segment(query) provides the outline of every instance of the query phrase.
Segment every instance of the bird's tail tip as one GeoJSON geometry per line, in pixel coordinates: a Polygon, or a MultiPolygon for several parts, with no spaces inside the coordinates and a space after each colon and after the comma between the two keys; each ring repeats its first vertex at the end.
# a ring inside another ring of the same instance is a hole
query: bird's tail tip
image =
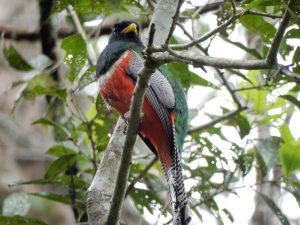
{"type": "Polygon", "coordinates": [[[191,219],[187,205],[186,205],[180,209],[177,214],[177,215],[174,216],[175,222],[174,220],[174,225],[189,225],[191,221],[191,219]]]}

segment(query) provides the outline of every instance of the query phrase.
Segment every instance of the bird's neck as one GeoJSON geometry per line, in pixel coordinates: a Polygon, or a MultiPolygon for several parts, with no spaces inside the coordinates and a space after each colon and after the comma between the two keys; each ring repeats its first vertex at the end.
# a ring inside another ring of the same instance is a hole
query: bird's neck
{"type": "Polygon", "coordinates": [[[110,37],[109,42],[108,44],[112,44],[116,42],[129,43],[134,43],[135,45],[139,45],[143,46],[143,45],[139,37],[139,36],[134,35],[124,36],[121,35],[117,36],[114,35],[110,37]]]}

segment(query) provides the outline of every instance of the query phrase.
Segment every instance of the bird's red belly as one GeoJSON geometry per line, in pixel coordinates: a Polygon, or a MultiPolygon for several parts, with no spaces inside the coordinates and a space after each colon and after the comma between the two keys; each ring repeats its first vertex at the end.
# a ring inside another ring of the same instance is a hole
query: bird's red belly
{"type": "MultiPolygon", "coordinates": [[[[109,105],[119,113],[123,115],[129,111],[130,107],[131,98],[134,90],[135,84],[132,78],[127,75],[125,69],[128,62],[125,57],[120,63],[114,70],[110,76],[100,85],[100,93],[101,95],[109,105]]],[[[145,96],[142,108],[143,115],[139,129],[139,133],[145,138],[149,140],[154,147],[159,158],[164,162],[164,166],[167,168],[171,165],[172,159],[170,149],[170,141],[165,132],[162,124],[155,110],[146,97],[145,96]]]]}

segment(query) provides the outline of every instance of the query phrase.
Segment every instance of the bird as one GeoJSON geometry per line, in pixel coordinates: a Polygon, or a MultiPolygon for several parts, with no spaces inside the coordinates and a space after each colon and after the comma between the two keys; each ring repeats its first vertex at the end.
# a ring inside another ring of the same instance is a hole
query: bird
{"type": "MultiPolygon", "coordinates": [[[[188,126],[188,108],[185,94],[178,82],[171,74],[166,65],[162,65],[151,76],[149,84],[146,91],[142,107],[142,117],[139,125],[138,134],[151,151],[156,155],[161,163],[167,181],[173,216],[174,225],[188,225],[191,219],[187,207],[188,200],[185,191],[181,166],[180,159],[184,141],[187,134],[188,126]]],[[[97,62],[96,73],[99,85],[99,93],[109,107],[116,111],[123,117],[129,112],[131,100],[139,72],[143,66],[144,60],[142,56],[142,52],[145,47],[141,41],[139,34],[140,28],[138,23],[134,21],[126,20],[117,23],[113,26],[111,34],[107,45],[101,53],[97,62]]]]}

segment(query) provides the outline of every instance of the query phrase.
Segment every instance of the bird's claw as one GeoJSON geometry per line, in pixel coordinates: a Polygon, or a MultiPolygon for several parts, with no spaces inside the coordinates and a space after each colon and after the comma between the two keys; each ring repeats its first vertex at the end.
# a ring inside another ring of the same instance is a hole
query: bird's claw
{"type": "Polygon", "coordinates": [[[130,115],[130,111],[126,112],[123,116],[123,117],[126,123],[128,123],[128,122],[130,115]]]}

